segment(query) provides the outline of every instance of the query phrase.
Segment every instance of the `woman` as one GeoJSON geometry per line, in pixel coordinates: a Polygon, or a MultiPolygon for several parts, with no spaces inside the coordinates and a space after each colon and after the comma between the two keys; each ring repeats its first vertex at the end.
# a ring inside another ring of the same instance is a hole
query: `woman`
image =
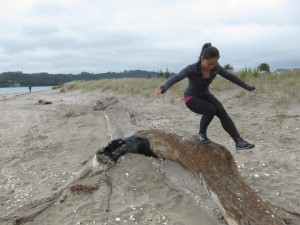
{"type": "Polygon", "coordinates": [[[212,120],[215,115],[221,120],[221,123],[225,131],[232,137],[236,144],[236,149],[239,150],[254,148],[255,146],[242,139],[234,124],[221,103],[215,96],[210,93],[209,86],[218,74],[245,89],[254,93],[258,93],[257,88],[250,86],[218,64],[219,57],[220,57],[218,49],[209,43],[203,45],[198,62],[190,65],[185,68],[176,75],[167,80],[165,84],[155,91],[154,95],[158,96],[162,96],[171,86],[187,77],[190,83],[184,93],[184,101],[187,107],[192,111],[198,114],[202,114],[199,132],[197,136],[202,143],[210,143],[211,141],[206,134],[207,129],[212,120]]]}

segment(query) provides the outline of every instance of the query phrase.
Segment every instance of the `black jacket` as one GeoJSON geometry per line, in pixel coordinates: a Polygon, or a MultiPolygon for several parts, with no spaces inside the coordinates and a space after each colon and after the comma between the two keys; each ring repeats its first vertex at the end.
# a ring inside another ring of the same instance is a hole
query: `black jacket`
{"type": "Polygon", "coordinates": [[[198,62],[187,66],[176,75],[169,78],[166,82],[161,88],[162,93],[166,92],[171,86],[187,77],[189,81],[189,84],[187,88],[184,93],[184,96],[201,96],[205,95],[210,94],[209,90],[209,86],[218,74],[223,77],[232,82],[249,91],[253,90],[254,88],[246,83],[236,76],[226,70],[221,66],[219,64],[211,70],[211,75],[209,79],[204,79],[202,75],[201,71],[198,70],[198,62]]]}

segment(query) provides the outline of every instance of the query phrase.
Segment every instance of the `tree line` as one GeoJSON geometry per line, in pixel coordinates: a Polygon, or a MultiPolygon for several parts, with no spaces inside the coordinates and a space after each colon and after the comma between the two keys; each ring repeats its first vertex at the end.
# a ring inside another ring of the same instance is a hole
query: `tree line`
{"type": "MultiPolygon", "coordinates": [[[[30,85],[35,86],[58,86],[63,84],[69,82],[77,80],[97,80],[101,79],[122,78],[151,78],[155,77],[164,78],[168,78],[174,75],[174,73],[169,72],[167,67],[164,73],[161,69],[157,72],[141,70],[125,70],[122,72],[114,72],[100,73],[96,74],[87,72],[82,72],[79,74],[52,74],[44,72],[38,73],[23,73],[22,71],[8,72],[4,72],[0,74],[0,87],[5,87],[28,86],[30,85]]],[[[266,63],[262,63],[253,71],[249,68],[245,68],[239,71],[239,75],[243,76],[248,73],[252,73],[257,76],[260,73],[270,73],[270,66],[266,63]]],[[[228,70],[234,70],[234,66],[227,64],[223,67],[228,70]]]]}
{"type": "MultiPolygon", "coordinates": [[[[270,73],[270,67],[268,63],[261,63],[258,67],[253,70],[256,71],[259,73],[270,73]]],[[[229,64],[225,64],[224,67],[224,69],[233,71],[234,69],[234,67],[233,66],[229,64]]]]}
{"type": "Polygon", "coordinates": [[[0,87],[5,87],[28,86],[30,85],[35,86],[58,86],[71,81],[80,80],[94,80],[116,78],[150,78],[160,76],[160,71],[156,72],[141,70],[126,70],[122,72],[111,72],[95,74],[87,72],[82,72],[79,74],[50,74],[45,72],[39,73],[24,73],[20,71],[10,72],[4,72],[0,74],[0,87]]]}

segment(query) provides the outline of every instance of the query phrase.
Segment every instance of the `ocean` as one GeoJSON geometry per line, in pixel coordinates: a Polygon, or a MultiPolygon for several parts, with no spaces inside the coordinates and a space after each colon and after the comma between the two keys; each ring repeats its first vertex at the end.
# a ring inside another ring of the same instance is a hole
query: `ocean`
{"type": "MultiPolygon", "coordinates": [[[[4,94],[21,93],[29,93],[29,87],[3,87],[5,88],[0,88],[0,94],[4,94]]],[[[33,86],[31,90],[33,92],[44,91],[51,90],[52,88],[52,86],[33,86]]]]}

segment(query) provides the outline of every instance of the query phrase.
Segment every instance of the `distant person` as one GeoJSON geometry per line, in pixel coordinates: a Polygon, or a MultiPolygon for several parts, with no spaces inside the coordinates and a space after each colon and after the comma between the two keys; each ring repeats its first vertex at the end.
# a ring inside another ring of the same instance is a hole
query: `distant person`
{"type": "Polygon", "coordinates": [[[235,141],[237,150],[241,150],[254,148],[255,145],[249,143],[242,138],[237,130],[235,125],[229,116],[221,103],[209,90],[209,86],[218,74],[221,76],[243,88],[256,94],[258,93],[258,89],[255,87],[247,84],[233,74],[227,71],[220,65],[218,63],[220,56],[218,49],[209,43],[203,45],[198,62],[187,66],[176,75],[170,78],[159,88],[153,94],[158,97],[162,96],[171,86],[187,77],[189,82],[187,89],[184,91],[184,101],[187,107],[193,112],[202,115],[199,132],[197,136],[202,143],[210,143],[211,141],[207,136],[206,132],[209,125],[214,117],[215,115],[219,118],[224,129],[232,138],[235,141]]]}
{"type": "Polygon", "coordinates": [[[32,85],[29,85],[29,91],[31,94],[32,86],[32,85]]]}

